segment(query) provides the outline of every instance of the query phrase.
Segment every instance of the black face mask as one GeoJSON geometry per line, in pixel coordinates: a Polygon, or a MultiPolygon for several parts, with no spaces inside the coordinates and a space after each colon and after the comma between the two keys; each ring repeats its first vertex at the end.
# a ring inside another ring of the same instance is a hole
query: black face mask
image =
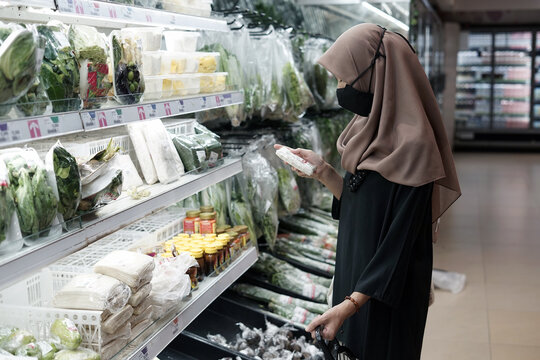
{"type": "Polygon", "coordinates": [[[363,117],[367,117],[371,110],[373,102],[373,93],[370,93],[373,74],[373,70],[376,60],[380,57],[386,57],[379,52],[386,29],[384,27],[383,30],[376,53],[368,68],[363,71],[351,84],[347,84],[344,88],[340,88],[336,90],[336,94],[339,105],[343,108],[363,117]],[[370,70],[371,70],[368,92],[359,91],[352,86],[365,74],[370,70]]]}

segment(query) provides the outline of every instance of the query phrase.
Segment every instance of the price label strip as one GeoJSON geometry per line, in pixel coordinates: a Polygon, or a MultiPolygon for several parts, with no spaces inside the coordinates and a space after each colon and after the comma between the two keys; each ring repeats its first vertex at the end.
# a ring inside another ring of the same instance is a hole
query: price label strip
{"type": "Polygon", "coordinates": [[[46,116],[35,118],[15,120],[3,123],[0,123],[0,143],[2,145],[56,136],[58,135],[82,131],[83,127],[78,113],[68,113],[54,116],[46,116]]]}

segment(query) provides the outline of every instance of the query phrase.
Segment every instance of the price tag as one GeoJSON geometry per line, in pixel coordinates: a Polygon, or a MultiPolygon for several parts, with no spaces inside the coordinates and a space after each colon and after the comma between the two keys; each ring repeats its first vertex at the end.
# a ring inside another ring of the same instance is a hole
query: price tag
{"type": "Polygon", "coordinates": [[[45,130],[48,136],[49,135],[53,135],[58,133],[59,131],[60,126],[59,117],[58,116],[54,116],[50,117],[42,118],[45,126],[45,130]]]}
{"type": "Polygon", "coordinates": [[[122,124],[123,122],[123,116],[122,109],[117,109],[114,111],[112,111],[111,115],[112,121],[115,125],[122,124]]]}
{"type": "Polygon", "coordinates": [[[96,127],[96,115],[94,111],[88,111],[90,112],[85,112],[81,113],[81,115],[83,122],[85,128],[91,128],[89,129],[96,127]]]}
{"type": "Polygon", "coordinates": [[[200,98],[200,107],[198,108],[202,109],[206,109],[207,105],[207,98],[204,96],[200,98]]]}
{"type": "Polygon", "coordinates": [[[227,105],[231,105],[232,103],[232,98],[231,94],[225,94],[221,96],[223,97],[223,103],[227,105]]]}
{"type": "MultiPolygon", "coordinates": [[[[18,129],[13,129],[15,130],[11,130],[11,141],[18,141],[22,139],[21,131],[18,129]]],[[[35,136],[37,137],[41,137],[41,133],[39,131],[39,136],[35,136]]]]}
{"type": "Polygon", "coordinates": [[[9,135],[8,124],[6,123],[0,123],[0,143],[3,143],[8,141],[9,139],[9,135]]]}
{"type": "Polygon", "coordinates": [[[185,111],[185,104],[184,100],[179,100],[179,113],[184,113],[185,111]]]}
{"type": "Polygon", "coordinates": [[[156,104],[149,104],[145,105],[145,111],[147,118],[151,119],[156,117],[157,111],[156,104]]]}
{"type": "Polygon", "coordinates": [[[133,18],[133,10],[131,7],[127,6],[121,6],[120,9],[122,18],[126,19],[127,20],[132,20],[133,18]]]}
{"type": "Polygon", "coordinates": [[[172,322],[171,324],[172,328],[172,334],[175,335],[178,333],[179,333],[180,328],[180,324],[179,319],[177,316],[172,322]]]}
{"type": "Polygon", "coordinates": [[[84,3],[86,6],[85,13],[86,11],[89,15],[96,16],[101,16],[101,11],[99,2],[95,1],[89,1],[84,3]]]}
{"type": "MultiPolygon", "coordinates": [[[[36,119],[32,119],[34,120],[29,120],[28,119],[27,124],[31,138],[40,138],[41,136],[41,131],[38,120],[36,119]]],[[[12,140],[17,141],[15,140],[19,140],[19,138],[14,139],[14,131],[12,131],[12,140]]]]}
{"type": "Polygon", "coordinates": [[[143,106],[138,106],[137,109],[138,116],[139,120],[146,120],[147,118],[147,116],[145,110],[143,106]]]}

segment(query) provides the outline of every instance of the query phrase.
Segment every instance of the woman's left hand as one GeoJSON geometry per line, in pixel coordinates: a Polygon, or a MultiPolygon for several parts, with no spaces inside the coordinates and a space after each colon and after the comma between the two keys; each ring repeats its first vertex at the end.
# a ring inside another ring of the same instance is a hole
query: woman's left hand
{"type": "Polygon", "coordinates": [[[353,315],[355,313],[356,309],[353,303],[347,300],[333,307],[324,313],[324,314],[317,317],[307,326],[305,330],[310,333],[315,340],[315,330],[322,325],[323,329],[321,334],[324,339],[329,341],[333,340],[346,319],[353,315]]]}

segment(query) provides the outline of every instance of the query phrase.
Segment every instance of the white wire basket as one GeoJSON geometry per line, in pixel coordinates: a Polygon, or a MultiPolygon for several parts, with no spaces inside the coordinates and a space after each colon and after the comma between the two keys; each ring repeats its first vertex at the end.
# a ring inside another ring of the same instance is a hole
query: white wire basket
{"type": "Polygon", "coordinates": [[[194,126],[196,122],[196,119],[174,119],[173,123],[167,122],[169,121],[162,120],[167,130],[171,133],[175,135],[190,135],[195,133],[194,126]]]}
{"type": "Polygon", "coordinates": [[[186,210],[175,206],[172,206],[142,219],[124,228],[123,230],[133,233],[146,233],[145,237],[148,242],[163,242],[172,238],[182,232],[183,226],[183,220],[185,216],[186,210]]]}

